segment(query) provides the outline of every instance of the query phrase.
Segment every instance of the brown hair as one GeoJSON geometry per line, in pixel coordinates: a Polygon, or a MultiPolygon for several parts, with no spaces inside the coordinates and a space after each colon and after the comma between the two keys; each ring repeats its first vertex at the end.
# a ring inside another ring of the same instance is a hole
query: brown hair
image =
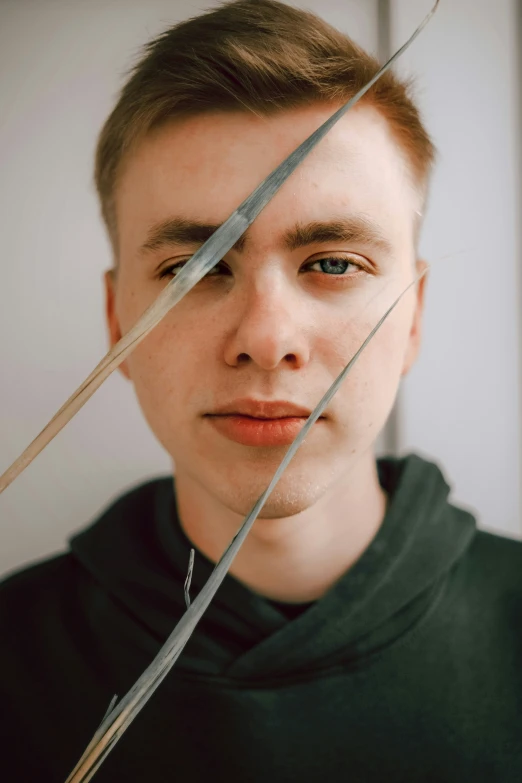
{"type": "MultiPolygon", "coordinates": [[[[100,134],[96,152],[95,181],[101,204],[102,214],[117,257],[117,234],[114,194],[122,161],[148,132],[176,116],[197,114],[210,110],[247,110],[266,115],[316,101],[345,102],[368,82],[379,68],[379,63],[349,38],[313,14],[274,0],[234,0],[174,26],[146,45],[144,57],[134,68],[100,134]]],[[[409,96],[410,82],[402,81],[388,70],[360,101],[375,106],[387,119],[397,142],[407,155],[415,182],[425,194],[436,150],[422,123],[417,109],[409,96]]]]}

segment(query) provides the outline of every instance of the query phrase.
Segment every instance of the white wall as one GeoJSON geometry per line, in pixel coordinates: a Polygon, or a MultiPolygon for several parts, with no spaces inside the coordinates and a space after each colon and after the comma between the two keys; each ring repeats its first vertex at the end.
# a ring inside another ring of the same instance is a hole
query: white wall
{"type": "MultiPolygon", "coordinates": [[[[109,248],[100,221],[92,180],[92,161],[97,134],[112,105],[124,75],[142,44],[170,25],[215,4],[204,0],[0,0],[0,429],[0,474],[11,464],[106,353],[108,344],[105,328],[102,273],[110,264],[109,248]]],[[[84,526],[109,501],[131,485],[171,469],[170,461],[148,430],[131,389],[120,373],[113,373],[82,410],[0,498],[0,574],[62,548],[69,533],[84,526]]],[[[377,0],[310,0],[293,4],[311,8],[373,51],[377,50],[377,0]]]]}
{"type": "MultiPolygon", "coordinates": [[[[520,269],[522,258],[520,240],[521,181],[520,176],[521,129],[519,123],[519,102],[522,92],[517,57],[520,34],[516,0],[441,0],[436,16],[397,66],[400,73],[417,75],[417,96],[426,121],[440,152],[421,244],[422,255],[432,264],[428,285],[425,330],[421,357],[401,388],[400,453],[414,450],[440,462],[455,487],[454,500],[475,510],[480,526],[522,538],[521,506],[519,492],[521,483],[520,360],[520,269]]],[[[396,47],[408,37],[429,7],[431,0],[391,0],[392,46],[396,47]]]]}

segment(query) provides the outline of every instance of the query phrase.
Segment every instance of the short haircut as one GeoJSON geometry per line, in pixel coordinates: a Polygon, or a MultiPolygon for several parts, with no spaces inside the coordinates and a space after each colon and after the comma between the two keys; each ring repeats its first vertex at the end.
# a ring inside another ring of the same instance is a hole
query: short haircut
{"type": "MultiPolygon", "coordinates": [[[[234,0],[174,26],[146,45],[143,57],[133,69],[100,133],[96,152],[95,181],[103,216],[117,260],[118,248],[115,202],[115,190],[123,161],[149,132],[177,117],[198,115],[210,111],[250,111],[266,116],[317,102],[331,102],[333,106],[345,102],[366,84],[379,68],[380,63],[345,35],[315,15],[274,0],[234,0]]],[[[411,80],[402,80],[388,70],[363,97],[359,103],[373,106],[387,119],[394,138],[409,162],[413,182],[424,200],[435,157],[435,148],[421,120],[419,112],[410,96],[411,80]]]]}

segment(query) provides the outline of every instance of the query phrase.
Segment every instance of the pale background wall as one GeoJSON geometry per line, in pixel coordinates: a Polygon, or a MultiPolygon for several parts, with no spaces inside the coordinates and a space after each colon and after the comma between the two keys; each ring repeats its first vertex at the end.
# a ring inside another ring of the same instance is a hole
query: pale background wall
{"type": "MultiPolygon", "coordinates": [[[[401,390],[399,452],[414,450],[439,459],[455,486],[454,499],[477,512],[480,525],[520,538],[522,534],[520,497],[521,469],[520,305],[522,301],[520,280],[521,258],[520,216],[522,206],[520,101],[522,90],[519,51],[522,38],[520,3],[513,0],[444,0],[423,36],[399,61],[398,72],[417,75],[419,105],[440,152],[420,251],[433,265],[429,281],[423,353],[401,390]]],[[[396,49],[416,26],[422,4],[415,0],[391,0],[391,45],[396,49]]]]}
{"type": "MultiPolygon", "coordinates": [[[[511,102],[520,86],[515,73],[514,0],[453,0],[445,4],[404,65],[419,73],[426,116],[442,154],[425,229],[423,250],[434,266],[430,276],[424,353],[402,390],[397,449],[418,451],[442,464],[455,488],[455,497],[478,512],[479,524],[517,536],[522,533],[518,493],[520,470],[517,297],[516,269],[520,261],[516,232],[519,185],[514,172],[518,152],[517,119],[511,102]],[[454,260],[437,263],[438,257],[463,250],[454,260]],[[488,382],[484,366],[486,354],[495,377],[488,382]]],[[[96,136],[141,45],[167,26],[214,4],[209,0],[89,0],[0,0],[0,474],[22,451],[107,351],[102,275],[110,263],[109,249],[99,217],[92,181],[92,161],[96,136]]],[[[170,472],[170,462],[144,422],[130,385],[115,372],[80,412],[15,483],[0,496],[0,574],[63,548],[69,533],[84,526],[125,489],[153,476],[170,472]]],[[[375,0],[310,0],[293,4],[313,9],[374,53],[378,50],[378,11],[388,4],[375,0]]],[[[429,5],[421,1],[390,0],[391,44],[399,44],[410,34],[429,5]]]]}

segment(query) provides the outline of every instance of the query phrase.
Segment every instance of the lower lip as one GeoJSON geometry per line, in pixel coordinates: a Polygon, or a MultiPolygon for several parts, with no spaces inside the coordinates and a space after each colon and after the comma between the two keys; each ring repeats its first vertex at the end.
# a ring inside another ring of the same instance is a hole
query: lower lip
{"type": "Polygon", "coordinates": [[[247,446],[275,446],[290,445],[297,436],[305,424],[307,417],[289,417],[274,419],[259,419],[238,415],[207,416],[212,426],[221,434],[228,439],[247,446]]]}

